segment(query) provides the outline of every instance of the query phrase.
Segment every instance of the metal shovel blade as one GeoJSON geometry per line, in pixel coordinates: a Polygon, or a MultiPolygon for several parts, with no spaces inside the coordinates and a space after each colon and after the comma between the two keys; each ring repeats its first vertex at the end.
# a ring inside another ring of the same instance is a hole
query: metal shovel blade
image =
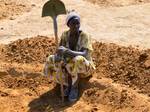
{"type": "Polygon", "coordinates": [[[66,10],[65,6],[63,2],[59,0],[50,0],[44,4],[42,12],[42,17],[49,16],[53,17],[52,18],[56,17],[61,14],[66,14],[66,10]]]}

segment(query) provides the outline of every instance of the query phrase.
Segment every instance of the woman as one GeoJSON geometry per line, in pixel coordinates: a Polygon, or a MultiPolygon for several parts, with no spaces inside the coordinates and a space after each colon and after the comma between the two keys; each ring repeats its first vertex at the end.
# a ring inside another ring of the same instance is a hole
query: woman
{"type": "Polygon", "coordinates": [[[66,19],[66,23],[69,28],[69,30],[64,32],[61,37],[61,40],[59,46],[55,55],[50,55],[47,60],[45,67],[46,74],[48,74],[53,77],[53,78],[56,82],[60,84],[61,80],[63,80],[63,83],[66,87],[64,91],[65,96],[68,96],[68,100],[72,102],[72,101],[76,101],[78,97],[78,85],[79,77],[87,77],[91,75],[90,71],[92,70],[90,69],[95,69],[94,65],[91,58],[92,46],[90,39],[90,38],[87,34],[80,30],[79,31],[80,25],[80,18],[78,14],[74,12],[70,12],[67,17],[66,19]]]}

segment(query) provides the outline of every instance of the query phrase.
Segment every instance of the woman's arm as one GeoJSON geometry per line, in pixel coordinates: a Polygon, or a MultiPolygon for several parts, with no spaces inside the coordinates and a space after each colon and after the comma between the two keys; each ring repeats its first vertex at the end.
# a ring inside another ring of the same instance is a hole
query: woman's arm
{"type": "Polygon", "coordinates": [[[88,52],[88,49],[82,49],[82,51],[75,51],[68,49],[64,52],[64,56],[71,57],[72,57],[72,58],[80,55],[81,56],[86,57],[88,52]]]}
{"type": "Polygon", "coordinates": [[[60,55],[63,55],[64,57],[68,57],[72,58],[78,56],[79,55],[85,57],[86,57],[88,53],[88,49],[83,48],[81,51],[74,51],[64,47],[65,46],[60,46],[58,49],[57,53],[60,55]]]}

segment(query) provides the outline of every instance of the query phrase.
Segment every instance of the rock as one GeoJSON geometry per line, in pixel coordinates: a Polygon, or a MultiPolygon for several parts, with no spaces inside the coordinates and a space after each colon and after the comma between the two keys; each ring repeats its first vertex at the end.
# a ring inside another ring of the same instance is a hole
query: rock
{"type": "Polygon", "coordinates": [[[5,76],[8,75],[8,72],[4,71],[0,71],[0,78],[5,76]]]}
{"type": "Polygon", "coordinates": [[[144,65],[146,68],[150,68],[150,59],[149,59],[145,61],[144,65]]]}
{"type": "Polygon", "coordinates": [[[140,55],[139,58],[140,63],[141,62],[145,61],[148,56],[148,54],[146,53],[144,53],[140,55]]]}
{"type": "Polygon", "coordinates": [[[5,29],[3,28],[2,26],[0,29],[3,30],[5,29]]]}
{"type": "Polygon", "coordinates": [[[8,19],[12,20],[15,20],[15,17],[11,17],[8,19]]]}
{"type": "Polygon", "coordinates": [[[33,4],[30,6],[34,7],[37,5],[33,4]]]}

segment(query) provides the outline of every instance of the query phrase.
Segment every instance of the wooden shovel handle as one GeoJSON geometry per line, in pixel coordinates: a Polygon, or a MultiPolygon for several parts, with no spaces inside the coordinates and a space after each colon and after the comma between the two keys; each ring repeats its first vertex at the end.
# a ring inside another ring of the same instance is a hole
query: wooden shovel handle
{"type": "Polygon", "coordinates": [[[54,16],[53,18],[54,30],[55,38],[56,46],[56,50],[59,46],[58,39],[58,33],[57,20],[57,16],[54,16]]]}
{"type": "MultiPolygon", "coordinates": [[[[55,38],[56,46],[56,50],[59,46],[58,39],[58,34],[57,21],[57,16],[54,16],[53,18],[54,30],[55,38]]],[[[64,101],[64,93],[63,82],[62,78],[63,80],[62,75],[61,73],[60,77],[61,81],[61,92],[62,100],[62,104],[64,101]]],[[[61,66],[60,67],[61,69],[61,66]]]]}

